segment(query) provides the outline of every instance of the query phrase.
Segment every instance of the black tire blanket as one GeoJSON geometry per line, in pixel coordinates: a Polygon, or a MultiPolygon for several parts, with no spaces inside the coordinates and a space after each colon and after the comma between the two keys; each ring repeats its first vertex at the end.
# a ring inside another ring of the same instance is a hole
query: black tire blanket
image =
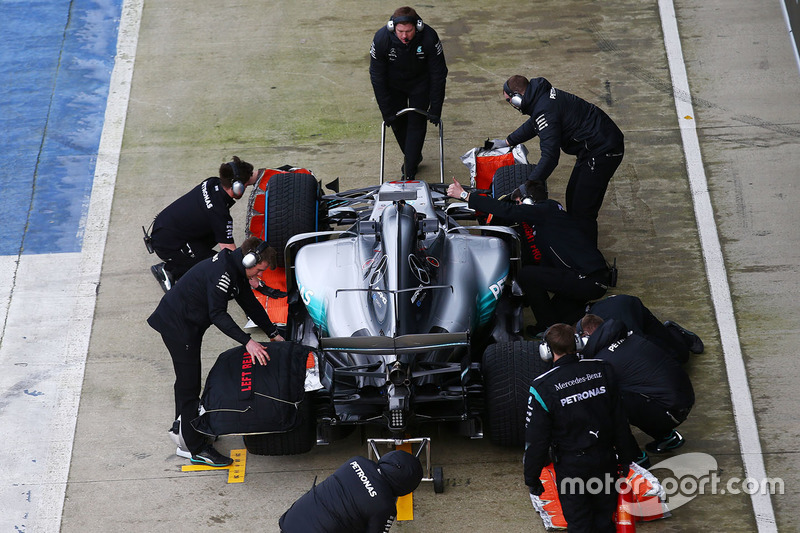
{"type": "Polygon", "coordinates": [[[299,424],[298,407],[304,396],[304,387],[307,359],[314,349],[292,342],[273,342],[264,345],[271,359],[266,366],[251,363],[251,357],[242,346],[230,349],[220,355],[208,375],[201,400],[201,415],[191,422],[195,429],[204,434],[214,436],[237,434],[251,434],[285,432],[293,429],[299,424]]]}

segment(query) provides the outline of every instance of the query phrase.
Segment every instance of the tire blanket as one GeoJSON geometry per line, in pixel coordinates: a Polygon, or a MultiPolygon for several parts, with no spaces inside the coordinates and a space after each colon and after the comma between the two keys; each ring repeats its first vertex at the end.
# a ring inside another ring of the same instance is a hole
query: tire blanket
{"type": "Polygon", "coordinates": [[[470,185],[479,189],[487,189],[491,188],[492,179],[496,170],[502,166],[517,164],[528,164],[527,156],[528,152],[527,148],[523,144],[509,147],[492,150],[487,150],[481,147],[474,148],[466,152],[461,158],[462,163],[466,166],[470,173],[470,185]]]}
{"type": "Polygon", "coordinates": [[[221,354],[209,373],[201,400],[200,416],[191,422],[200,433],[213,436],[237,434],[251,434],[285,432],[293,429],[301,422],[297,409],[304,396],[304,385],[307,359],[314,354],[312,348],[291,342],[273,342],[264,345],[268,352],[270,359],[267,365],[252,364],[250,355],[242,345],[221,354]]]}
{"type": "MultiPolygon", "coordinates": [[[[671,515],[665,500],[665,493],[657,478],[648,470],[635,463],[631,463],[627,478],[627,483],[632,493],[632,502],[625,504],[627,513],[632,516],[635,520],[644,522],[667,518],[671,515]]],[[[540,496],[530,495],[532,505],[541,518],[546,531],[561,531],[567,529],[567,523],[560,504],[554,467],[552,463],[543,468],[540,478],[545,491],[540,496]]]]}

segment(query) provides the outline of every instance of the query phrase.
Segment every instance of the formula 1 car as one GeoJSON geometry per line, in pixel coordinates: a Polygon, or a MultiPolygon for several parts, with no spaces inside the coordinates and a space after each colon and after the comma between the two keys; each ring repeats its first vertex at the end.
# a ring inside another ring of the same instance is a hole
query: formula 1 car
{"type": "Polygon", "coordinates": [[[332,194],[324,194],[321,184],[308,170],[289,167],[265,172],[251,194],[247,226],[249,234],[256,234],[281,251],[279,265],[285,274],[285,325],[280,326],[285,339],[312,348],[306,372],[305,395],[300,405],[301,423],[289,432],[244,435],[245,444],[249,452],[268,455],[304,453],[316,443],[328,443],[342,429],[372,425],[400,438],[423,422],[456,423],[463,435],[482,438],[485,426],[489,437],[497,445],[520,446],[524,443],[524,415],[530,380],[550,367],[539,358],[537,346],[520,335],[523,302],[514,280],[520,259],[518,234],[508,227],[479,225],[477,215],[463,203],[447,198],[445,183],[430,184],[417,180],[384,182],[382,165],[379,185],[339,192],[337,182],[327,185],[332,194]]]}

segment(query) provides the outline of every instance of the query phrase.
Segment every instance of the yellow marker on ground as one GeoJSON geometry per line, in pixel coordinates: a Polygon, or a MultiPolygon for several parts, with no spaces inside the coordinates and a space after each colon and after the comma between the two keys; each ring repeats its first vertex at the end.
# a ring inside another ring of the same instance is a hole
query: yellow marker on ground
{"type": "Polygon", "coordinates": [[[246,465],[246,456],[247,454],[246,449],[239,449],[235,450],[231,450],[231,457],[235,462],[229,467],[228,483],[241,483],[244,481],[246,465]]]}
{"type": "Polygon", "coordinates": [[[181,467],[183,472],[195,471],[218,470],[228,470],[228,483],[240,483],[244,481],[246,465],[246,449],[238,449],[236,450],[231,450],[231,457],[234,461],[232,465],[225,467],[216,467],[205,465],[185,465],[181,467]]]}
{"type": "MultiPolygon", "coordinates": [[[[413,520],[413,493],[408,493],[410,494],[398,498],[397,503],[397,520],[400,521],[413,520]]],[[[409,453],[413,454],[411,443],[404,443],[404,444],[396,446],[396,449],[405,451],[409,453]]]]}

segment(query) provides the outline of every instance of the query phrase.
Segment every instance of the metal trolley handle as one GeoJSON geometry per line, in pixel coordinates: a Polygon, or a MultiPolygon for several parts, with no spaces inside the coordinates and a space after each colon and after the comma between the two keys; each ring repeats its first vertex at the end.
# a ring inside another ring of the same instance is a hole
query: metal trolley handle
{"type": "MultiPolygon", "coordinates": [[[[444,163],[443,140],[443,123],[440,117],[438,126],[439,142],[439,157],[440,179],[440,183],[444,183],[444,163]]],[[[382,121],[381,135],[380,176],[380,184],[384,184],[384,160],[385,154],[386,132],[387,125],[385,121],[382,121]]],[[[418,108],[404,108],[396,113],[395,117],[399,117],[412,112],[420,114],[429,119],[431,115],[427,112],[418,108]]]]}

